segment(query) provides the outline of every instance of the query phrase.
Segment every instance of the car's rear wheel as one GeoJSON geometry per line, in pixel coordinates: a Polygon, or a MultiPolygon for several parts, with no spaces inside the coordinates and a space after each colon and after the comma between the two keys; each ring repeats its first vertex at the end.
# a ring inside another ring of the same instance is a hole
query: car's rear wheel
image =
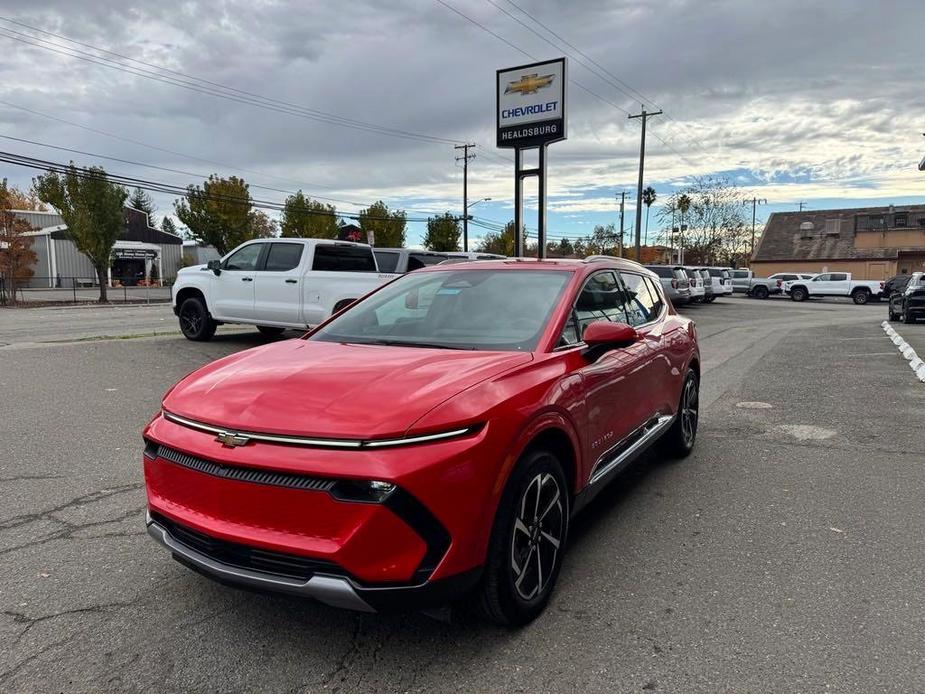
{"type": "Polygon", "coordinates": [[[540,449],[527,452],[517,464],[506,486],[495,518],[483,580],[477,597],[481,613],[495,623],[507,626],[519,626],[530,622],[544,610],[555,585],[560,570],[567,537],[570,499],[560,460],[550,451],[540,449]]]}
{"type": "Polygon", "coordinates": [[[203,300],[197,297],[190,297],[182,302],[178,314],[181,331],[186,338],[193,341],[209,341],[214,335],[218,324],[210,316],[203,300]]]}
{"type": "Polygon", "coordinates": [[[677,412],[674,423],[662,439],[661,444],[662,450],[665,455],[676,458],[687,457],[692,451],[695,444],[699,420],[699,379],[694,369],[689,369],[683,384],[677,412]]]}
{"type": "Polygon", "coordinates": [[[804,288],[800,287],[796,287],[791,290],[790,296],[793,301],[800,302],[805,301],[808,297],[808,293],[804,288]]]}
{"type": "Polygon", "coordinates": [[[285,330],[285,328],[269,326],[257,326],[258,331],[265,336],[270,337],[276,337],[281,335],[285,330]]]}
{"type": "Polygon", "coordinates": [[[870,292],[866,290],[860,289],[855,291],[852,295],[853,302],[857,305],[863,305],[867,303],[870,298],[870,292]]]}
{"type": "Polygon", "coordinates": [[[767,287],[760,285],[753,290],[753,294],[755,298],[762,299],[767,299],[769,295],[769,291],[767,287]]]}

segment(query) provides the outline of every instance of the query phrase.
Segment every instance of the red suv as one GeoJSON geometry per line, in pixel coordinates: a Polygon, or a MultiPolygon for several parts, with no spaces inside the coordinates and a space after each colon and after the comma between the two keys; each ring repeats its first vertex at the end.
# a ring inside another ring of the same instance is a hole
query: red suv
{"type": "Polygon", "coordinates": [[[583,261],[489,261],[430,267],[398,278],[338,314],[300,339],[281,341],[219,359],[184,378],[165,395],[162,411],[145,427],[144,470],[147,488],[149,533],[191,569],[227,583],[311,597],[331,605],[368,611],[431,606],[471,594],[489,618],[504,624],[523,624],[541,613],[553,590],[567,543],[569,521],[620,469],[657,441],[666,455],[685,456],[693,449],[697,429],[700,362],[694,323],[676,314],[654,274],[630,261],[598,259],[583,261]]]}

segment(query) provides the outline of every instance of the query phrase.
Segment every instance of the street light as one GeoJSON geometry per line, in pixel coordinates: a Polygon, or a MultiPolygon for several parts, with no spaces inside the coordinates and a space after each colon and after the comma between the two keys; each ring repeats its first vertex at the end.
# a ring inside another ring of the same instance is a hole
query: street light
{"type": "Polygon", "coordinates": [[[463,239],[464,251],[468,253],[468,222],[471,218],[468,212],[469,208],[482,202],[489,201],[492,199],[487,197],[465,205],[463,218],[463,239]]]}
{"type": "Polygon", "coordinates": [[[489,197],[487,197],[473,202],[467,205],[466,209],[468,212],[468,209],[482,202],[490,201],[493,199],[489,197]]]}

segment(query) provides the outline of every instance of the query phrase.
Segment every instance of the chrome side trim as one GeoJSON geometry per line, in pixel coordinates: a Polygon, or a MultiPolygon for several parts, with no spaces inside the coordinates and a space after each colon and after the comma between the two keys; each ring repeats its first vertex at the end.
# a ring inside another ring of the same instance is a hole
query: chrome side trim
{"type": "MultiPolygon", "coordinates": [[[[657,418],[655,422],[645,427],[639,438],[614,458],[606,463],[599,462],[595,468],[588,482],[589,486],[598,482],[622,464],[629,461],[632,457],[650,444],[667,428],[674,422],[674,416],[668,415],[662,415],[657,418]]],[[[615,450],[621,446],[622,442],[610,449],[615,450]]],[[[606,454],[601,457],[602,461],[606,454]]],[[[638,432],[633,432],[632,436],[638,432]]]]}
{"type": "Polygon", "coordinates": [[[146,513],[147,531],[155,540],[167,548],[175,555],[194,565],[205,573],[222,579],[260,589],[276,591],[312,598],[331,606],[365,612],[376,611],[358,595],[347,579],[341,577],[318,574],[314,575],[306,582],[295,579],[258,572],[227,565],[212,559],[176,541],[165,528],[156,522],[146,513]]]}
{"type": "Polygon", "coordinates": [[[290,445],[348,449],[393,447],[440,440],[455,437],[475,431],[477,427],[469,427],[443,432],[401,438],[370,440],[315,438],[273,434],[227,429],[192,420],[162,409],[163,416],[168,420],[180,425],[219,436],[226,435],[233,435],[249,440],[290,445]]]}

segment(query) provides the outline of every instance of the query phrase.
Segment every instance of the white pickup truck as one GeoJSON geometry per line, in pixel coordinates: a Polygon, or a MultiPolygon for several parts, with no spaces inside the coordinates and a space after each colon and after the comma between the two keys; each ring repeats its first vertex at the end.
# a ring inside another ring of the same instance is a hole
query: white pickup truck
{"type": "Polygon", "coordinates": [[[225,323],[251,324],[267,335],[277,335],[287,328],[304,329],[318,324],[337,311],[398,275],[379,272],[372,248],[365,244],[320,239],[275,238],[250,241],[239,246],[222,258],[202,265],[180,269],[172,291],[173,309],[179,320],[182,333],[190,340],[205,341],[212,338],[218,325],[225,323]]]}
{"type": "Polygon", "coordinates": [[[816,275],[811,279],[803,279],[788,281],[783,284],[783,290],[792,300],[800,302],[809,298],[820,297],[851,297],[855,304],[865,304],[871,300],[879,301],[883,293],[884,282],[877,280],[852,280],[852,273],[834,272],[829,272],[816,275]]]}

